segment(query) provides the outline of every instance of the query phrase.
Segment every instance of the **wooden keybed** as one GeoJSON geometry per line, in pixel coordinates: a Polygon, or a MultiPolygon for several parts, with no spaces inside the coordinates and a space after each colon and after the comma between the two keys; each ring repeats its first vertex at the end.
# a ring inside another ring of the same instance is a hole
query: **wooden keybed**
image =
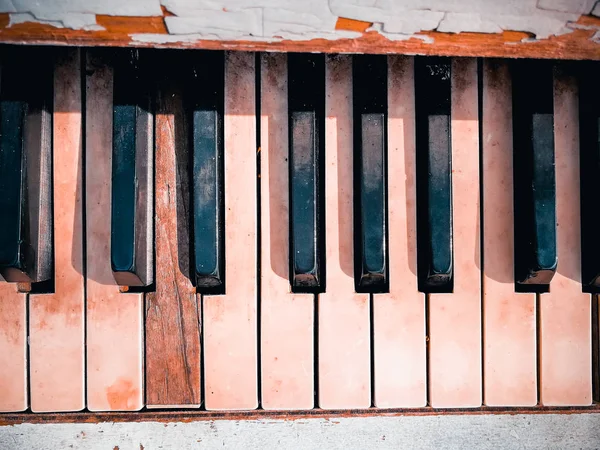
{"type": "MultiPolygon", "coordinates": [[[[0,283],[0,323],[10,327],[0,368],[1,403],[5,421],[30,420],[13,412],[124,411],[159,408],[186,412],[101,413],[92,417],[114,420],[203,417],[238,417],[349,414],[427,414],[437,412],[497,412],[596,411],[592,398],[592,374],[597,375],[598,360],[592,358],[592,316],[597,327],[597,296],[583,292],[574,272],[579,270],[579,227],[571,223],[578,215],[577,82],[571,67],[559,63],[554,82],[557,181],[558,251],[566,257],[567,272],[559,271],[549,294],[516,294],[503,277],[511,277],[512,257],[498,241],[479,239],[481,213],[483,236],[511,234],[510,190],[502,189],[501,166],[509,175],[512,162],[494,149],[511,147],[508,63],[498,60],[454,59],[452,128],[454,171],[455,265],[464,269],[452,295],[418,293],[414,271],[416,249],[414,213],[415,182],[389,179],[389,246],[408,249],[407,254],[390,251],[391,280],[389,294],[357,294],[343,261],[351,261],[352,231],[339,217],[351,216],[352,180],[351,130],[351,56],[326,56],[326,149],[337,149],[327,155],[326,185],[328,293],[289,295],[286,266],[285,244],[287,238],[285,156],[275,151],[287,145],[287,127],[277,119],[286,111],[286,54],[227,53],[225,57],[225,109],[226,225],[245,219],[242,229],[226,236],[227,295],[200,295],[186,275],[189,245],[182,223],[188,222],[190,188],[183,174],[188,173],[184,93],[174,77],[160,80],[155,102],[155,285],[141,292],[123,292],[114,280],[110,266],[110,231],[113,52],[103,50],[55,49],[53,134],[54,210],[55,274],[53,294],[25,293],[29,286],[0,283]],[[561,359],[564,372],[545,365],[544,353],[561,359]],[[515,373],[506,362],[507,352],[526,362],[515,373]],[[551,338],[567,334],[575,344],[566,351],[551,338]],[[496,346],[508,326],[519,339],[496,346]],[[281,391],[273,373],[294,386],[292,391],[281,391]],[[493,263],[510,272],[500,275],[484,271],[493,263]],[[290,319],[287,323],[268,317],[271,312],[290,319]],[[486,196],[504,206],[487,208],[486,196]],[[470,370],[455,367],[457,354],[470,370]],[[223,357],[223,348],[232,349],[239,356],[223,357]],[[406,361],[421,363],[407,372],[406,361]],[[484,202],[479,205],[481,176],[484,202]],[[572,224],[562,233],[562,221],[572,224]],[[522,386],[515,390],[507,378],[522,386]],[[239,184],[227,185],[227,176],[239,184]]],[[[398,151],[388,155],[389,173],[411,173],[414,121],[413,56],[388,56],[388,148],[398,151]]],[[[88,420],[92,415],[48,415],[49,420],[88,420]]]]}

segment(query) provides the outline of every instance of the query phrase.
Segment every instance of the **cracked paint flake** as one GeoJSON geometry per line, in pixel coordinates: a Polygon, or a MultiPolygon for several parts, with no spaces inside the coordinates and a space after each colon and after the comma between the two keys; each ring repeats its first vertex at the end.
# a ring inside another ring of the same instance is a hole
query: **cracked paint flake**
{"type": "Polygon", "coordinates": [[[221,32],[228,36],[233,33],[239,36],[263,36],[263,29],[262,10],[257,8],[247,9],[248,10],[234,11],[212,10],[204,10],[201,15],[194,17],[184,17],[170,16],[165,18],[165,23],[170,34],[214,34],[219,36],[221,32]]]}
{"type": "Polygon", "coordinates": [[[162,13],[159,0],[11,0],[13,1],[1,0],[0,7],[7,3],[12,3],[15,11],[6,11],[0,8],[0,12],[24,12],[33,14],[37,19],[46,19],[50,16],[55,16],[59,14],[81,13],[94,14],[101,14],[125,16],[160,16],[162,13]]]}
{"type": "Polygon", "coordinates": [[[80,29],[90,31],[100,31],[105,29],[96,23],[96,18],[95,14],[81,14],[77,13],[59,14],[43,19],[36,18],[36,17],[29,13],[15,13],[9,15],[9,22],[8,27],[23,23],[34,22],[50,25],[57,28],[63,28],[80,29]]]}
{"type": "Polygon", "coordinates": [[[539,9],[563,12],[582,14],[589,14],[593,8],[596,0],[538,0],[537,6],[539,9]]]}

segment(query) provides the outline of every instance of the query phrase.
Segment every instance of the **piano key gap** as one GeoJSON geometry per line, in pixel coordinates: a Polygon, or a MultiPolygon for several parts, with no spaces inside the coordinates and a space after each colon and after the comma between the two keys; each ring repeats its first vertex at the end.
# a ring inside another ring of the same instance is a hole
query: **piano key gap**
{"type": "Polygon", "coordinates": [[[256,148],[256,245],[256,288],[257,296],[256,300],[257,304],[257,318],[256,322],[257,332],[257,382],[258,410],[262,410],[262,378],[261,373],[262,369],[261,346],[262,348],[261,326],[262,322],[261,281],[261,232],[262,228],[261,219],[261,156],[261,77],[261,56],[260,52],[255,52],[255,106],[256,148]]]}
{"type": "Polygon", "coordinates": [[[483,341],[485,334],[485,330],[484,289],[484,264],[485,258],[484,233],[485,229],[484,224],[484,192],[485,194],[484,184],[486,181],[484,177],[483,138],[483,125],[484,121],[483,116],[483,58],[477,58],[477,86],[478,108],[478,128],[479,150],[479,238],[480,236],[479,245],[480,283],[480,300],[481,334],[482,340],[480,362],[481,366],[481,390],[482,405],[486,405],[485,392],[485,344],[483,341]]]}

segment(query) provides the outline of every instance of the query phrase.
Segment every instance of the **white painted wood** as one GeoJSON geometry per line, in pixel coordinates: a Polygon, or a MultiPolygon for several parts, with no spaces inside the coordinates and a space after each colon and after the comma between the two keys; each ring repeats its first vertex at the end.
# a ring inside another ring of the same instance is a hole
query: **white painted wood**
{"type": "Polygon", "coordinates": [[[209,420],[186,423],[148,423],[52,424],[24,424],[0,427],[0,449],[5,450],[36,449],[52,450],[77,449],[83,450],[106,449],[133,450],[176,449],[294,449],[414,449],[481,449],[597,449],[600,442],[600,414],[584,414],[446,415],[417,416],[292,419],[228,420],[209,420]]]}

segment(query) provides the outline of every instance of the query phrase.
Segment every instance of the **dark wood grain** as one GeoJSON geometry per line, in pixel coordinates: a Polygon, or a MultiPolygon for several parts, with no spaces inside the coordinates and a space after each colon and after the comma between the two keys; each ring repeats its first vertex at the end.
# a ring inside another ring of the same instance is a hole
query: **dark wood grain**
{"type": "Polygon", "coordinates": [[[189,196],[189,152],[182,91],[174,86],[181,85],[172,77],[169,82],[161,83],[158,93],[155,128],[155,213],[156,287],[156,291],[146,296],[146,396],[148,407],[184,406],[188,407],[199,406],[201,402],[200,387],[200,319],[196,293],[190,281],[189,228],[190,201],[189,196]]]}

